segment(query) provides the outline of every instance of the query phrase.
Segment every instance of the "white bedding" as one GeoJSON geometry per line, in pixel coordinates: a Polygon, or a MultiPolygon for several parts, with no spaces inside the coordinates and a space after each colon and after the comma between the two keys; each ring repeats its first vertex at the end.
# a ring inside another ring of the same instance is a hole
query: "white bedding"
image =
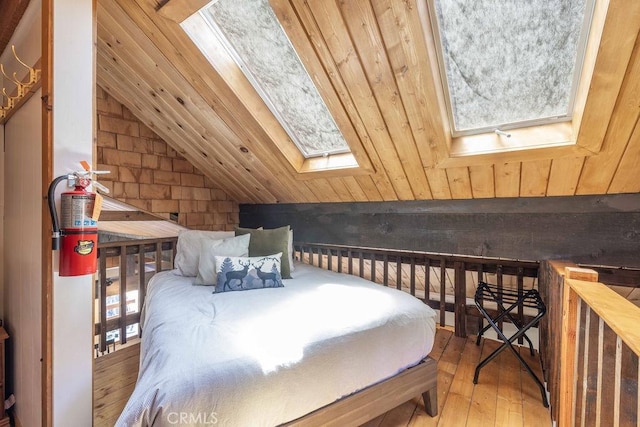
{"type": "Polygon", "coordinates": [[[273,426],[292,420],[393,375],[423,359],[431,351],[435,334],[435,313],[419,300],[403,292],[381,286],[354,276],[335,273],[304,264],[297,264],[292,279],[284,280],[284,287],[212,294],[213,287],[192,286],[193,278],[174,275],[171,271],[156,273],[149,285],[143,314],[140,371],[135,389],[116,426],[165,426],[188,425],[245,426],[273,426]]]}

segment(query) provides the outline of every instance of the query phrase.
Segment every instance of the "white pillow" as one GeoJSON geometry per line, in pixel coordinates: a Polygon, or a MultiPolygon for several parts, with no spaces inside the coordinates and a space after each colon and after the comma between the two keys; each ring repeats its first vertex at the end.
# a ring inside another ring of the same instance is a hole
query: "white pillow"
{"type": "Polygon", "coordinates": [[[215,285],[217,280],[217,267],[215,261],[215,256],[230,257],[247,257],[249,252],[250,234],[246,234],[218,241],[214,240],[203,240],[201,243],[197,276],[194,282],[195,285],[215,285]]]}
{"type": "Polygon", "coordinates": [[[212,231],[190,230],[179,231],[176,251],[176,255],[173,266],[177,269],[176,274],[184,276],[196,276],[198,272],[198,263],[201,244],[201,240],[220,240],[232,237],[236,234],[232,231],[212,231]]]}

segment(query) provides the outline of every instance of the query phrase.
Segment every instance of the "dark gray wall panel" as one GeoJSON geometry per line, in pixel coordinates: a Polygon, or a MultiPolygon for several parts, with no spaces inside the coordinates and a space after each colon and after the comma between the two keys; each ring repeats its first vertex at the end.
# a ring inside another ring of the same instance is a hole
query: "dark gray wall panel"
{"type": "Polygon", "coordinates": [[[304,204],[244,205],[240,206],[240,222],[242,226],[251,227],[263,226],[269,228],[290,224],[294,230],[296,241],[365,246],[528,260],[563,259],[589,264],[640,267],[640,194],[621,195],[436,201],[304,204]]]}

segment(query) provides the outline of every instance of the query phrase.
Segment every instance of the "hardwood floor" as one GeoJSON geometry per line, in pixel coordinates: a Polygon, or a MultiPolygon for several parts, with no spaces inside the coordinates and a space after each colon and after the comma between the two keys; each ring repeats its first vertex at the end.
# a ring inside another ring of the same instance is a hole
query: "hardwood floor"
{"type": "MultiPolygon", "coordinates": [[[[488,426],[534,426],[538,427],[551,426],[549,410],[543,407],[539,390],[533,380],[521,366],[513,355],[507,351],[502,352],[497,358],[482,369],[477,386],[472,383],[476,364],[500,344],[496,341],[483,339],[479,347],[475,345],[475,337],[461,338],[453,336],[451,330],[438,328],[431,357],[438,360],[438,416],[433,418],[426,414],[422,401],[418,396],[406,403],[367,423],[362,427],[394,427],[417,426],[421,427],[488,426]]],[[[138,370],[139,343],[96,359],[94,367],[94,426],[112,426],[120,413],[133,389],[138,370]]],[[[521,348],[521,355],[541,377],[539,358],[531,356],[526,348],[521,348]]]]}

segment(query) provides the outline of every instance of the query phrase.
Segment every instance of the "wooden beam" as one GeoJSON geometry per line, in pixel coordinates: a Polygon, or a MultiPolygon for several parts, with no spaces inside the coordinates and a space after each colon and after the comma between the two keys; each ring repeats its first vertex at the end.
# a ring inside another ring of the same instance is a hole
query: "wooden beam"
{"type": "Polygon", "coordinates": [[[194,13],[198,11],[207,4],[211,0],[170,0],[158,9],[158,13],[164,17],[172,20],[179,24],[194,13]]]}
{"type": "Polygon", "coordinates": [[[4,51],[8,44],[14,32],[29,4],[30,0],[3,0],[0,4],[0,54],[4,51]]]}
{"type": "Polygon", "coordinates": [[[101,221],[166,221],[166,219],[152,214],[139,211],[101,211],[99,219],[101,221]]]}
{"type": "Polygon", "coordinates": [[[256,226],[275,227],[288,224],[294,229],[296,241],[386,248],[528,260],[555,259],[566,259],[586,265],[613,265],[638,268],[640,264],[637,254],[640,250],[640,242],[635,237],[640,231],[640,194],[602,196],[542,197],[437,201],[252,205],[240,205],[240,224],[247,227],[256,226]]]}
{"type": "MultiPolygon", "coordinates": [[[[52,239],[52,227],[49,220],[43,220],[41,224],[42,232],[42,249],[41,256],[42,276],[41,301],[42,331],[41,335],[42,357],[41,388],[42,426],[53,426],[53,303],[52,296],[53,272],[52,239]]],[[[53,178],[53,116],[52,112],[53,78],[53,0],[43,0],[41,15],[41,38],[42,54],[41,58],[42,72],[41,76],[42,88],[42,154],[41,167],[42,179],[41,186],[42,204],[41,209],[43,218],[49,218],[48,197],[48,187],[53,178]]]]}

